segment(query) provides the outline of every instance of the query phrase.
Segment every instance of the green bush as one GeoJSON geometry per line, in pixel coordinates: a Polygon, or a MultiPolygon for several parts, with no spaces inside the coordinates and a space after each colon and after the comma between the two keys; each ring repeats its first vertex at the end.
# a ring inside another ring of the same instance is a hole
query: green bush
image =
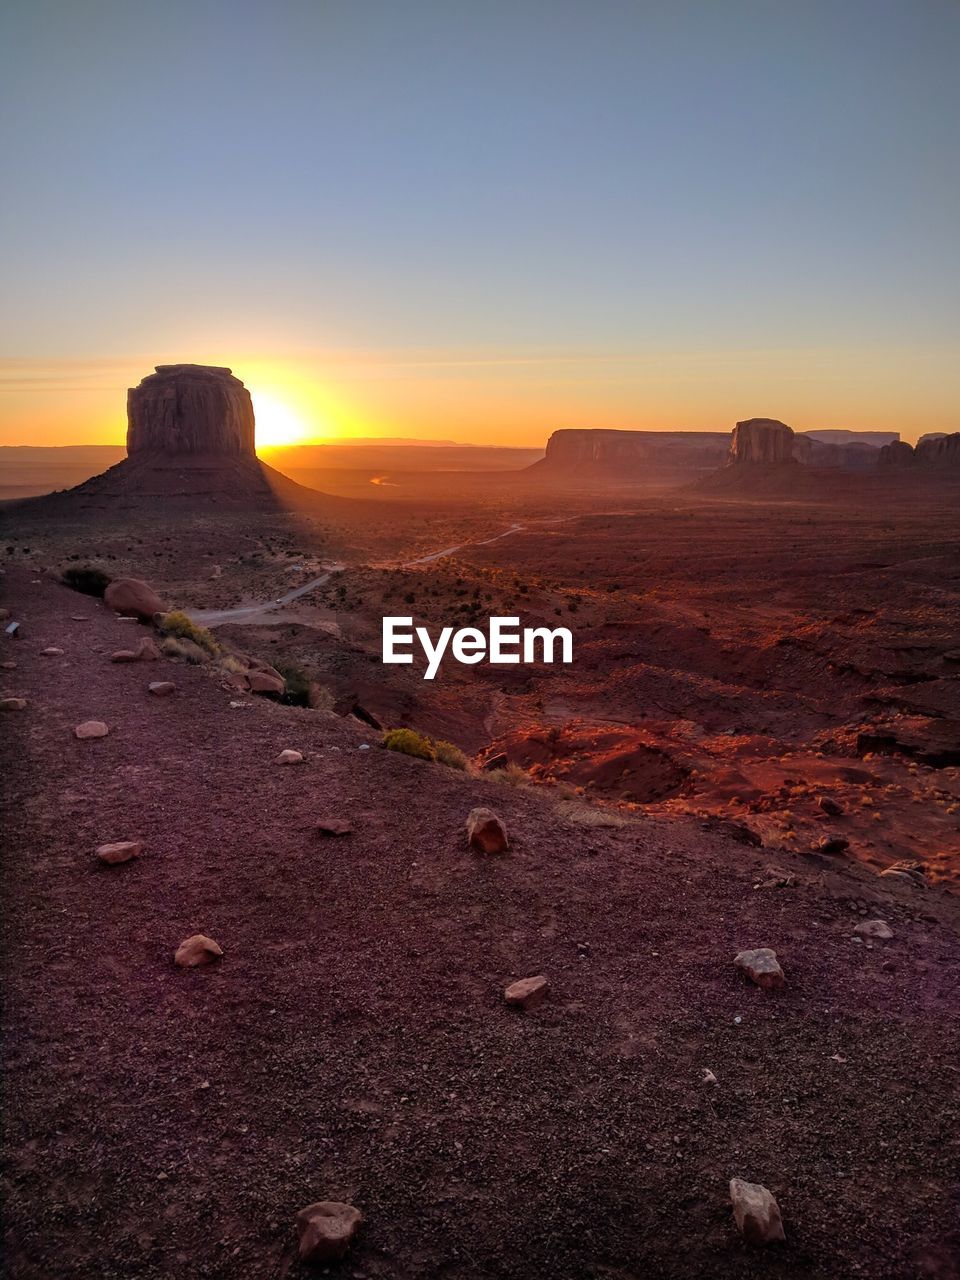
{"type": "Polygon", "coordinates": [[[440,763],[457,770],[466,771],[467,767],[467,759],[465,755],[456,745],[444,740],[434,740],[433,745],[435,759],[440,763]]]}
{"type": "Polygon", "coordinates": [[[110,577],[101,569],[89,565],[81,567],[72,565],[62,573],[62,581],[74,590],[93,596],[102,598],[111,581],[110,577]]]}
{"type": "Polygon", "coordinates": [[[276,668],[284,679],[285,685],[285,691],[280,700],[285,704],[306,707],[311,707],[311,682],[306,672],[294,665],[280,665],[276,668]]]}
{"type": "Polygon", "coordinates": [[[389,750],[400,752],[414,757],[429,760],[435,759],[433,745],[429,738],[410,729],[404,728],[400,728],[385,731],[382,740],[382,745],[389,750]]]}
{"type": "Polygon", "coordinates": [[[192,622],[188,616],[181,611],[172,611],[163,615],[160,626],[162,631],[165,635],[190,640],[204,650],[212,657],[216,657],[220,651],[220,647],[211,631],[192,622]]]}

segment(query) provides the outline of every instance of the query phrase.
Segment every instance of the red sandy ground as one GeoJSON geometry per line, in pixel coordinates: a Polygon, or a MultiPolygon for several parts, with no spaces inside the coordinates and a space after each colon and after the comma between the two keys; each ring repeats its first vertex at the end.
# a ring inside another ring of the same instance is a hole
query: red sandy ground
{"type": "Polygon", "coordinates": [[[740,846],[688,816],[637,817],[618,829],[585,829],[560,816],[547,788],[513,788],[361,745],[376,738],[351,720],[259,701],[235,708],[211,671],[171,663],[111,665],[107,657],[138,629],[47,578],[11,568],[2,580],[24,636],[4,646],[3,694],[26,696],[28,710],[3,716],[7,1117],[5,1184],[8,1274],[21,1278],[298,1276],[292,1216],[306,1203],[329,1196],[358,1204],[367,1219],[339,1274],[354,1277],[524,1278],[783,1277],[955,1278],[960,1273],[957,1020],[960,955],[957,901],[949,892],[889,883],[862,868],[740,846]],[[752,1249],[736,1235],[726,1193],[732,1174],[768,1185],[784,1212],[786,1246],[752,1249]],[[512,835],[512,853],[485,861],[464,848],[463,819],[478,802],[500,810],[512,835]],[[730,961],[740,947],[774,946],[788,977],[780,994],[743,986],[730,961]],[[501,991],[514,978],[544,972],[553,986],[546,1004],[526,1016],[504,1008],[501,991]],[[176,944],[198,930],[218,939],[226,955],[210,969],[181,972],[171,964],[176,944]],[[139,862],[102,869],[92,855],[100,842],[142,838],[139,862]],[[854,944],[851,927],[865,913],[887,919],[897,936],[887,945],[854,944]],[[105,740],[76,742],[72,726],[94,716],[112,727],[105,740]],[[318,818],[349,817],[355,833],[339,840],[317,836],[318,818]],[[270,762],[286,746],[305,752],[304,766],[282,769],[270,762]],[[174,698],[151,698],[145,686],[162,675],[177,682],[174,698]],[[768,866],[795,879],[769,888],[768,866]]]}

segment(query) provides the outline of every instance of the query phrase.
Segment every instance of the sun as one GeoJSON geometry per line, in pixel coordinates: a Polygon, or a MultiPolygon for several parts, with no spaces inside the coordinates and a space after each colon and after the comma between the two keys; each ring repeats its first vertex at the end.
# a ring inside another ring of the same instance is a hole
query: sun
{"type": "Polygon", "coordinates": [[[254,393],[252,397],[256,424],[256,446],[268,448],[286,446],[303,442],[310,434],[307,426],[294,410],[282,401],[261,393],[254,393]]]}

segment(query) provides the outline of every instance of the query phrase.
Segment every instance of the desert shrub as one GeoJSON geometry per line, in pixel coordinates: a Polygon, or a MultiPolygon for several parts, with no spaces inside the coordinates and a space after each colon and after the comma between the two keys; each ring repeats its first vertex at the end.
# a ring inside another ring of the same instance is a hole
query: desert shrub
{"type": "Polygon", "coordinates": [[[311,689],[311,698],[310,705],[313,709],[330,712],[334,710],[336,699],[332,690],[325,686],[313,685],[311,689]]]}
{"type": "Polygon", "coordinates": [[[165,636],[160,643],[161,652],[166,656],[172,658],[178,658],[196,665],[209,661],[209,656],[207,652],[186,638],[182,639],[175,636],[165,636]]]}
{"type": "Polygon", "coordinates": [[[511,786],[516,787],[532,785],[532,780],[529,774],[518,765],[510,763],[505,768],[491,771],[487,776],[492,780],[511,786]]]}
{"type": "Polygon", "coordinates": [[[399,728],[385,731],[382,740],[382,745],[389,750],[400,752],[420,759],[433,760],[435,756],[433,745],[428,737],[408,728],[399,728]]]}
{"type": "Polygon", "coordinates": [[[285,685],[285,691],[280,700],[285,704],[306,707],[311,707],[311,683],[308,674],[296,665],[280,665],[276,668],[284,679],[285,685]]]}
{"type": "Polygon", "coordinates": [[[218,663],[219,667],[226,672],[234,674],[245,673],[248,669],[242,661],[232,654],[221,654],[218,663]]]}
{"type": "Polygon", "coordinates": [[[620,828],[627,825],[627,819],[616,812],[591,806],[571,800],[563,800],[557,807],[557,813],[566,823],[585,828],[620,828]]]}
{"type": "Polygon", "coordinates": [[[221,648],[210,630],[196,624],[182,611],[171,611],[162,616],[161,629],[165,636],[189,640],[203,649],[212,657],[218,656],[221,648]]]}
{"type": "Polygon", "coordinates": [[[457,770],[466,771],[467,767],[467,759],[464,753],[454,744],[444,740],[434,740],[433,745],[435,759],[440,763],[457,770]]]}
{"type": "Polygon", "coordinates": [[[104,571],[96,567],[88,566],[72,566],[66,569],[62,575],[63,582],[74,590],[93,596],[102,598],[111,579],[104,571]]]}

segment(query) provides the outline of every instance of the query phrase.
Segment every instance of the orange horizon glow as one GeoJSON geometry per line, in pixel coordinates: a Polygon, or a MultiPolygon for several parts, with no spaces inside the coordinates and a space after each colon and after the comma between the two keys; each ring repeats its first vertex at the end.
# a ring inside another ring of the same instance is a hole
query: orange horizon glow
{"type": "MultiPolygon", "coordinates": [[[[644,353],[391,351],[370,353],[340,352],[318,357],[230,359],[229,353],[207,350],[191,355],[197,363],[228,365],[250,390],[256,415],[258,448],[266,450],[363,438],[407,438],[479,445],[542,448],[553,431],[562,428],[670,431],[730,431],[737,420],[757,416],[777,417],[799,431],[835,428],[896,431],[911,444],[926,432],[952,432],[960,426],[952,407],[960,397],[957,375],[946,371],[944,352],[929,348],[883,352],[870,350],[659,352],[644,353]]],[[[126,433],[126,391],[159,364],[192,358],[175,351],[167,356],[88,360],[0,360],[0,445],[123,445],[126,433]]]]}

